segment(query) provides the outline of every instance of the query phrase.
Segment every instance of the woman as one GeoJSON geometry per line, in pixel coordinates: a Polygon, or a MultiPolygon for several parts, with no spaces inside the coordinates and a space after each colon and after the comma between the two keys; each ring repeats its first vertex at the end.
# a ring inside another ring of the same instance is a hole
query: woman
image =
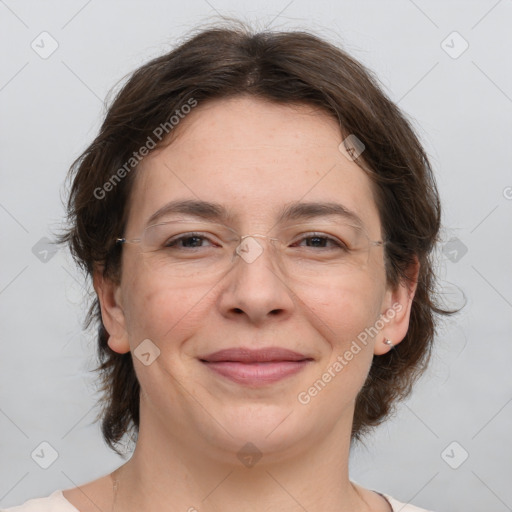
{"type": "Polygon", "coordinates": [[[440,227],[440,202],[428,159],[408,122],[379,88],[369,72],[347,54],[314,35],[301,32],[255,34],[241,25],[203,30],[173,51],[138,68],[114,99],[98,136],[71,168],[70,227],[60,241],[69,243],[74,257],[92,279],[97,296],[88,320],[97,322],[103,393],[102,429],[105,440],[114,450],[130,432],[137,443],[132,458],[111,474],[77,488],[59,491],[8,510],[66,512],[171,510],[204,511],[420,511],[415,507],[350,481],[348,470],[349,447],[388,416],[395,402],[405,396],[427,362],[433,340],[436,315],[450,314],[436,305],[431,255],[440,227]]]}

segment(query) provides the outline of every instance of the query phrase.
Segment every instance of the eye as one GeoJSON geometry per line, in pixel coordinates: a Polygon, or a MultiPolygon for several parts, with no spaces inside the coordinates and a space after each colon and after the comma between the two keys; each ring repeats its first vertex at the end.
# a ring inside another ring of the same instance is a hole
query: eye
{"type": "Polygon", "coordinates": [[[203,246],[201,242],[206,241],[211,242],[204,234],[198,233],[187,233],[182,235],[176,236],[168,240],[164,244],[164,248],[199,248],[203,246]]]}
{"type": "Polygon", "coordinates": [[[311,234],[304,235],[300,238],[299,242],[303,247],[302,242],[306,242],[306,247],[319,248],[332,248],[337,249],[348,250],[347,245],[337,238],[327,235],[323,233],[309,233],[311,234]]]}

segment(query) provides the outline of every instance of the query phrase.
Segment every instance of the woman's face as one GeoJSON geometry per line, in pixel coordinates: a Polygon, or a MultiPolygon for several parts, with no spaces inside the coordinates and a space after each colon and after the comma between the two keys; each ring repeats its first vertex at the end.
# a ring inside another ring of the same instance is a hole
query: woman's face
{"type": "MultiPolygon", "coordinates": [[[[141,428],[151,423],[153,431],[185,443],[204,443],[207,448],[236,453],[249,442],[262,452],[280,454],[307,448],[338,428],[349,433],[357,394],[365,381],[374,355],[389,350],[383,343],[385,336],[397,344],[405,335],[408,321],[407,294],[403,291],[390,291],[386,284],[382,245],[368,246],[365,256],[349,267],[315,259],[316,273],[296,260],[293,274],[286,271],[265,239],[255,237],[245,250],[260,252],[255,259],[238,256],[224,273],[209,272],[208,265],[199,273],[182,272],[180,264],[168,273],[165,253],[142,253],[140,244],[124,244],[120,286],[111,284],[111,301],[102,296],[103,320],[111,336],[108,344],[117,352],[131,351],[141,388],[141,428]],[[262,355],[268,362],[240,361],[236,352],[213,361],[213,353],[227,349],[261,349],[280,348],[300,354],[301,363],[277,353],[262,355]]],[[[323,112],[304,106],[288,106],[245,97],[199,104],[179,125],[176,140],[146,157],[139,166],[130,203],[126,239],[139,238],[152,215],[170,202],[187,200],[213,203],[225,209],[231,218],[219,220],[243,235],[263,234],[299,223],[309,232],[335,233],[335,226],[355,223],[342,215],[319,215],[276,224],[284,207],[305,203],[336,203],[358,216],[371,241],[382,240],[381,227],[370,181],[366,174],[338,148],[343,139],[336,121],[323,112]]],[[[180,251],[218,250],[211,241],[192,238],[180,251]]],[[[209,223],[190,214],[168,212],[151,224],[177,218],[209,223]]],[[[313,240],[313,244],[300,250],[337,253],[313,240]]]]}

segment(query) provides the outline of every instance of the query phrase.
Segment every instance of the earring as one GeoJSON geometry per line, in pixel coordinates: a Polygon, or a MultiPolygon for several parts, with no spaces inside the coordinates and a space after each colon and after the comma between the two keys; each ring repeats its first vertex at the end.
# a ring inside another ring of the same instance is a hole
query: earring
{"type": "Polygon", "coordinates": [[[391,340],[385,338],[384,341],[384,343],[392,348],[394,347],[394,346],[391,340]]]}

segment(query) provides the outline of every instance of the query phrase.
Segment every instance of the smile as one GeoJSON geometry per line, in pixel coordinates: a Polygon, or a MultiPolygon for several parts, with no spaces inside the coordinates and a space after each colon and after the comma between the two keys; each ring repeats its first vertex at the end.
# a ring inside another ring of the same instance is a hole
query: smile
{"type": "Polygon", "coordinates": [[[310,357],[285,349],[270,347],[266,349],[253,350],[238,348],[222,350],[201,358],[200,361],[213,371],[220,375],[237,383],[249,386],[260,386],[276,382],[298,373],[314,360],[310,357]]]}

